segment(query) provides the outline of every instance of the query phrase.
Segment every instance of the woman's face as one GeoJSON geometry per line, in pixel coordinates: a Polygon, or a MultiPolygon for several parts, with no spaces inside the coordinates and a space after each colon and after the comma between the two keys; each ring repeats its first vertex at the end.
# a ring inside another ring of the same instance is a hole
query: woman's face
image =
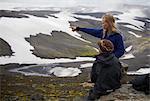
{"type": "Polygon", "coordinates": [[[109,25],[105,18],[103,18],[102,21],[102,25],[103,29],[108,30],[109,29],[109,25]]]}

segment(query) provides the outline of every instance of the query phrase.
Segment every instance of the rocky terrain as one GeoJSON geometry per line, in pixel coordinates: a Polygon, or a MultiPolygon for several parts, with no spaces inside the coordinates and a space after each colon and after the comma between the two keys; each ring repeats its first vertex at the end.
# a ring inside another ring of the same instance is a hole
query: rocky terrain
{"type": "Polygon", "coordinates": [[[0,56],[11,56],[13,53],[11,49],[11,47],[6,41],[1,38],[0,39],[0,56]]]}
{"type": "MultiPolygon", "coordinates": [[[[31,35],[30,37],[26,37],[25,40],[29,42],[32,47],[33,45],[34,49],[35,50],[31,50],[33,53],[35,55],[42,58],[46,58],[65,57],[74,58],[78,56],[93,56],[97,54],[97,51],[92,48],[93,47],[97,48],[95,44],[98,39],[97,39],[94,37],[85,33],[79,32],[79,34],[81,34],[83,39],[87,39],[85,40],[92,42],[91,44],[79,40],[69,35],[68,34],[68,33],[61,31],[54,30],[50,33],[51,35],[43,35],[46,33],[38,33],[35,35],[31,35]],[[70,39],[71,40],[66,40],[66,39],[70,39]],[[60,42],[64,41],[63,42],[63,43],[60,42]]],[[[131,28],[125,27],[125,25],[129,25],[139,28],[138,26],[125,22],[118,22],[118,24],[119,25],[117,25],[119,29],[123,34],[125,41],[125,47],[128,47],[129,45],[133,45],[133,48],[132,53],[135,54],[139,54],[144,52],[145,51],[149,51],[148,44],[150,43],[149,36],[149,29],[150,25],[148,19],[149,21],[149,15],[146,17],[137,17],[133,20],[142,21],[140,22],[145,23],[142,30],[135,30],[131,28]],[[141,38],[137,38],[129,33],[129,31],[137,34],[138,35],[142,36],[141,38]]],[[[36,10],[26,11],[14,11],[4,10],[0,10],[0,16],[1,18],[5,17],[20,18],[28,18],[28,15],[33,15],[33,16],[46,18],[49,16],[57,18],[59,18],[52,14],[56,14],[60,12],[61,11],[52,11],[44,10],[40,11],[36,10]]],[[[71,27],[72,26],[86,27],[93,28],[100,28],[101,26],[101,21],[93,20],[92,19],[80,18],[80,16],[78,17],[74,17],[79,20],[77,21],[69,21],[71,27]]],[[[98,18],[101,18],[104,13],[98,12],[94,13],[73,13],[76,15],[86,15],[98,18]]],[[[122,12],[112,11],[110,12],[104,12],[107,13],[111,13],[111,14],[119,16],[120,14],[124,14],[122,12]]],[[[149,14],[150,13],[146,10],[145,9],[145,14],[149,14]]],[[[117,17],[116,16],[117,21],[121,20],[117,17]]]]}
{"type": "MultiPolygon", "coordinates": [[[[77,20],[67,20],[69,14],[65,12],[60,11],[44,10],[22,10],[18,11],[8,10],[0,10],[0,63],[0,82],[0,99],[3,101],[85,101],[88,94],[88,92],[91,87],[86,87],[81,84],[87,82],[89,78],[91,67],[87,68],[80,68],[81,65],[85,63],[92,63],[93,61],[72,62],[49,64],[41,63],[42,59],[48,59],[48,62],[50,63],[50,59],[61,58],[74,59],[77,57],[92,57],[98,53],[96,49],[97,47],[96,43],[98,39],[92,36],[82,32],[78,32],[82,37],[78,37],[76,34],[72,36],[73,33],[69,31],[69,26],[74,26],[96,28],[101,28],[101,20],[95,20],[101,17],[105,13],[112,13],[115,17],[117,21],[117,26],[123,35],[126,48],[132,46],[131,50],[128,51],[124,54],[132,54],[136,57],[129,59],[121,59],[121,61],[125,63],[129,66],[128,70],[136,70],[142,67],[150,66],[149,60],[150,50],[149,43],[150,45],[150,14],[149,9],[144,9],[143,12],[145,15],[144,17],[135,15],[134,18],[129,10],[128,20],[122,18],[123,14],[126,14],[127,12],[116,11],[104,12],[96,12],[92,13],[86,12],[74,12],[70,17],[77,20]],[[46,74],[47,70],[42,72],[43,68],[50,66],[54,67],[67,67],[78,68],[82,71],[78,76],[72,77],[57,77],[53,74],[48,75],[47,77],[43,76],[39,76],[40,72],[42,74],[46,74]],[[10,70],[17,68],[21,68],[25,66],[35,65],[40,64],[42,65],[26,69],[21,69],[20,72],[31,73],[32,75],[25,75],[21,73],[15,72],[10,72],[10,70]],[[30,55],[31,55],[41,60],[39,61],[33,62],[30,55]],[[14,57],[9,62],[4,56],[14,57]],[[29,52],[32,54],[29,55],[23,52],[29,52]],[[16,56],[19,61],[15,61],[15,57],[16,56]],[[27,48],[30,50],[23,51],[27,48]],[[26,59],[25,63],[22,59],[26,59]],[[59,14],[64,16],[66,17],[59,16],[59,14]],[[36,72],[39,75],[34,75],[36,72]],[[29,64],[27,60],[31,61],[29,64]],[[29,44],[30,48],[27,47],[29,44]],[[16,49],[20,48],[19,51],[16,49]],[[90,16],[91,18],[86,17],[90,16]],[[21,56],[22,58],[18,57],[21,56]]],[[[121,88],[120,88],[108,95],[100,97],[100,101],[149,101],[150,97],[149,95],[146,95],[142,92],[137,91],[133,89],[131,84],[125,84],[129,81],[135,77],[133,76],[126,76],[123,83],[121,88]]],[[[128,6],[130,9],[134,6],[128,6]]]]}
{"type": "MultiPolygon", "coordinates": [[[[23,66],[27,66],[27,64],[21,64],[23,65],[15,64],[10,64],[6,65],[2,65],[0,66],[1,70],[0,72],[1,84],[1,100],[4,101],[52,101],[86,101],[88,93],[89,89],[90,91],[91,86],[84,86],[83,83],[88,81],[89,79],[89,75],[91,68],[82,69],[82,73],[79,75],[75,77],[62,77],[60,78],[53,75],[49,77],[35,76],[27,76],[21,75],[23,74],[9,72],[8,70],[15,68],[19,68],[23,66]]],[[[98,100],[101,101],[132,101],[130,100],[137,101],[149,101],[150,97],[149,95],[146,95],[142,92],[137,91],[133,89],[131,84],[125,84],[123,83],[121,88],[117,89],[116,91],[111,93],[108,95],[103,96],[98,100]]],[[[58,65],[65,66],[72,66],[77,67],[82,63],[78,62],[77,62],[75,63],[68,63],[60,64],[58,65]]],[[[127,78],[126,76],[126,82],[134,78],[132,76],[128,76],[127,78]]]]}
{"type": "Polygon", "coordinates": [[[29,15],[27,14],[39,17],[47,18],[47,16],[50,16],[55,17],[50,14],[60,13],[58,12],[60,11],[54,11],[46,10],[38,11],[40,10],[35,10],[31,11],[33,10],[27,11],[23,10],[19,11],[15,11],[5,10],[0,10],[0,19],[2,17],[6,17],[19,18],[30,18],[26,15],[29,15]]]}
{"type": "Polygon", "coordinates": [[[26,38],[26,42],[27,41],[33,46],[34,46],[33,54],[34,54],[39,57],[44,58],[58,58],[62,57],[66,58],[70,57],[68,58],[74,58],[80,56],[94,56],[94,53],[96,56],[96,52],[98,55],[98,52],[92,48],[92,44],[88,44],[84,42],[74,38],[71,36],[63,32],[54,31],[50,34],[52,34],[52,36],[41,34],[43,33],[40,33],[35,36],[30,36],[30,38],[26,38]]]}

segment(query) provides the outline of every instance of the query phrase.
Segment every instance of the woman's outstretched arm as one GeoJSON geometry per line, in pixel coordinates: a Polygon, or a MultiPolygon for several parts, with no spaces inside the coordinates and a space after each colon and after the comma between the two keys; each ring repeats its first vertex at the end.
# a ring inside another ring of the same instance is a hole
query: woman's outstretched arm
{"type": "Polygon", "coordinates": [[[71,27],[72,31],[81,31],[96,37],[98,38],[102,38],[103,34],[103,29],[99,29],[89,28],[83,28],[71,26],[70,29],[71,27]]]}

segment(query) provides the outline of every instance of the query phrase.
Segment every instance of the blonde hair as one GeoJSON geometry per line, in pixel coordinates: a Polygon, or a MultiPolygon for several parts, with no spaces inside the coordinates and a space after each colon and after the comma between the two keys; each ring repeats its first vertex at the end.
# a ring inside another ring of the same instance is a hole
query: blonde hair
{"type": "Polygon", "coordinates": [[[107,20],[106,21],[110,26],[109,32],[117,32],[117,29],[115,23],[115,18],[110,14],[106,14],[101,18],[103,19],[107,20]]]}

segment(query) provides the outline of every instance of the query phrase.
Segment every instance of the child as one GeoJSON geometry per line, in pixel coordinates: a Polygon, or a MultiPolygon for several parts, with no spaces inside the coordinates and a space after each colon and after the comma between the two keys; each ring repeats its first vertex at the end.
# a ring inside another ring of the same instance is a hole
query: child
{"type": "Polygon", "coordinates": [[[111,41],[104,39],[97,43],[99,47],[100,54],[96,56],[96,61],[95,59],[94,63],[92,67],[91,74],[91,82],[94,83],[94,87],[89,91],[88,101],[89,99],[90,101],[98,99],[101,96],[110,93],[110,92],[116,90],[114,89],[120,88],[121,84],[120,82],[121,76],[121,66],[117,57],[112,53],[114,49],[114,46],[111,41]]]}

